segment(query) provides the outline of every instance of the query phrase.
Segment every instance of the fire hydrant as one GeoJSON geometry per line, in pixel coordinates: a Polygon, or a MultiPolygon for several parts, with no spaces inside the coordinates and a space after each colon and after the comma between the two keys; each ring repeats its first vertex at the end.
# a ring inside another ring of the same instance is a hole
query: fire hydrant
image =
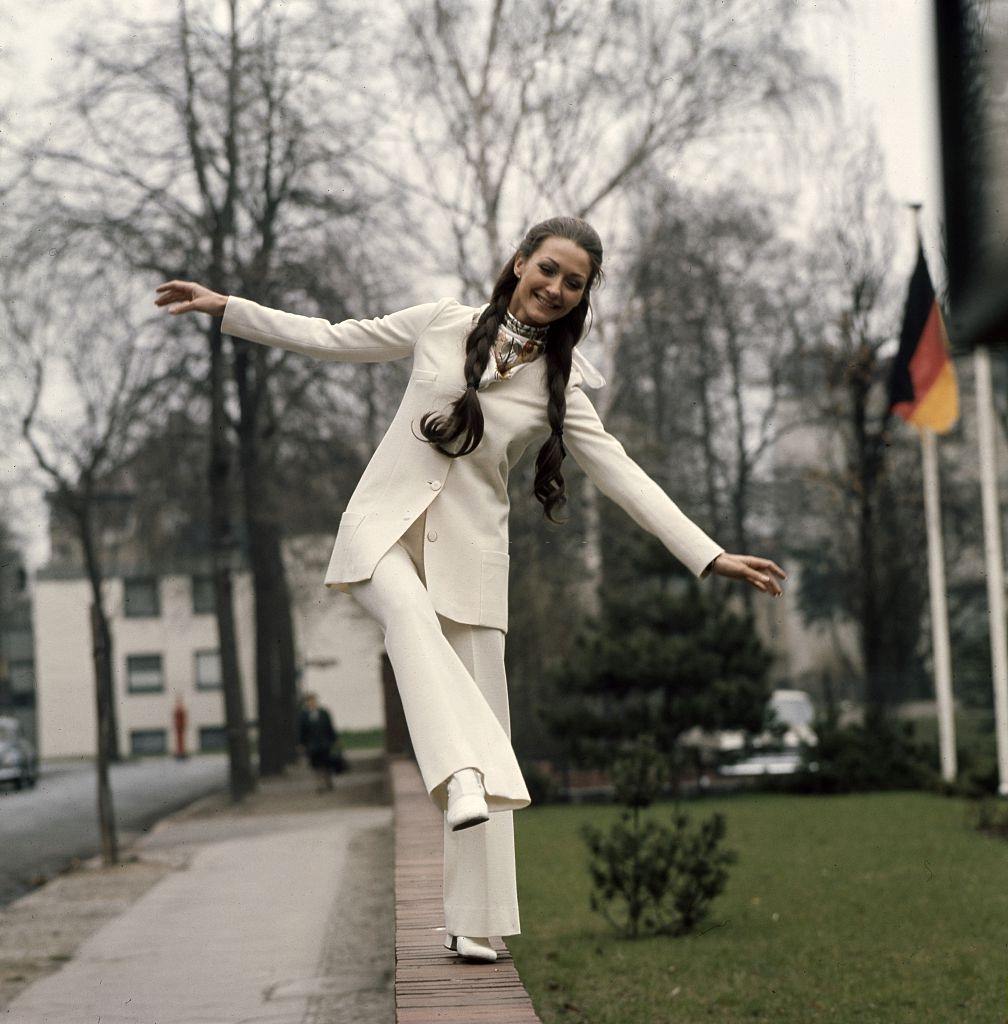
{"type": "Polygon", "coordinates": [[[176,701],[173,716],[173,720],[175,736],[175,757],[178,759],[184,759],[188,756],[186,751],[185,742],[185,736],[187,721],[187,711],[180,695],[176,701]]]}

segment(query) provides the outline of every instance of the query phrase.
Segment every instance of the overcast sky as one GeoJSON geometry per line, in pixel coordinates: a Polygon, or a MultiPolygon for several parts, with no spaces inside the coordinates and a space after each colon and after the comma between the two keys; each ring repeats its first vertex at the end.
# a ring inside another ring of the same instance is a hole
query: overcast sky
{"type": "MultiPolygon", "coordinates": [[[[823,67],[835,77],[842,91],[843,111],[848,122],[870,121],[875,124],[885,153],[889,188],[897,200],[923,202],[926,222],[934,224],[940,188],[937,148],[937,104],[932,23],[932,0],[848,0],[849,12],[840,19],[822,14],[833,5],[815,0],[795,0],[804,13],[805,41],[823,67]]],[[[53,70],[57,68],[66,35],[86,14],[107,6],[99,0],[21,0],[0,6],[0,41],[7,50],[10,72],[0,79],[0,94],[17,108],[41,95],[53,70]]],[[[134,0],[133,9],[138,12],[146,8],[164,13],[164,2],[134,0]]]]}
{"type": "MultiPolygon", "coordinates": [[[[885,153],[887,185],[896,201],[923,203],[922,226],[935,279],[942,279],[937,246],[940,194],[935,58],[930,0],[849,0],[849,12],[842,18],[820,16],[825,5],[814,0],[795,0],[804,14],[805,42],[823,68],[834,77],[841,90],[844,120],[850,124],[872,122],[885,153]]],[[[15,115],[46,92],[74,25],[108,5],[95,0],[21,0],[0,5],[0,50],[5,61],[0,66],[0,100],[11,107],[15,115]]],[[[29,564],[36,567],[46,556],[44,516],[40,501],[22,501],[18,494],[18,508],[31,507],[31,514],[19,523],[29,544],[29,564]]],[[[17,457],[0,466],[0,485],[17,477],[17,457]]],[[[164,13],[164,3],[139,0],[132,6],[136,12],[146,8],[164,13]]],[[[912,220],[907,216],[907,240],[912,239],[912,220]]]]}

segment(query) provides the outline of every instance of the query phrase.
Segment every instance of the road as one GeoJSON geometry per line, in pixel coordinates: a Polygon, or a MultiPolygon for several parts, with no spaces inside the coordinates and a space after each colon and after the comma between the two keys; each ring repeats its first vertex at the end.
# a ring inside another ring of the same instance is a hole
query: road
{"type": "MultiPolygon", "coordinates": [[[[0,789],[0,907],[5,905],[45,879],[59,872],[75,858],[84,859],[100,852],[95,771],[91,763],[42,763],[36,788],[17,792],[5,786],[0,789]]],[[[202,754],[181,761],[170,757],[141,759],[111,766],[110,779],[120,844],[150,827],[155,821],[202,796],[228,786],[227,760],[224,754],[202,754]]]]}

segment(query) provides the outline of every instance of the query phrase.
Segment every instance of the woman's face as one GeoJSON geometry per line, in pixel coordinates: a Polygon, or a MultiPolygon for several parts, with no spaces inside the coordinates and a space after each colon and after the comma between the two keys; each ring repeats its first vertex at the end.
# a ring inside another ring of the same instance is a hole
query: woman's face
{"type": "Polygon", "coordinates": [[[591,261],[587,252],[577,244],[563,237],[551,236],[541,242],[537,249],[527,258],[520,254],[515,258],[514,270],[519,279],[509,304],[509,312],[520,321],[535,326],[542,326],[561,318],[571,311],[581,300],[591,272],[591,261]]]}

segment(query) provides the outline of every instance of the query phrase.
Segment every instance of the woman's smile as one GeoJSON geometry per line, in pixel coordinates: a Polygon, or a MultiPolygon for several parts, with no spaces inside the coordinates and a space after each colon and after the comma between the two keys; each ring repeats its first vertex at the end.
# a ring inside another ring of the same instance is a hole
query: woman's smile
{"type": "Polygon", "coordinates": [[[543,326],[564,317],[582,300],[591,271],[591,262],[587,252],[579,245],[563,237],[551,236],[543,241],[529,257],[517,256],[513,270],[518,280],[507,310],[520,321],[533,326],[543,326]]]}

